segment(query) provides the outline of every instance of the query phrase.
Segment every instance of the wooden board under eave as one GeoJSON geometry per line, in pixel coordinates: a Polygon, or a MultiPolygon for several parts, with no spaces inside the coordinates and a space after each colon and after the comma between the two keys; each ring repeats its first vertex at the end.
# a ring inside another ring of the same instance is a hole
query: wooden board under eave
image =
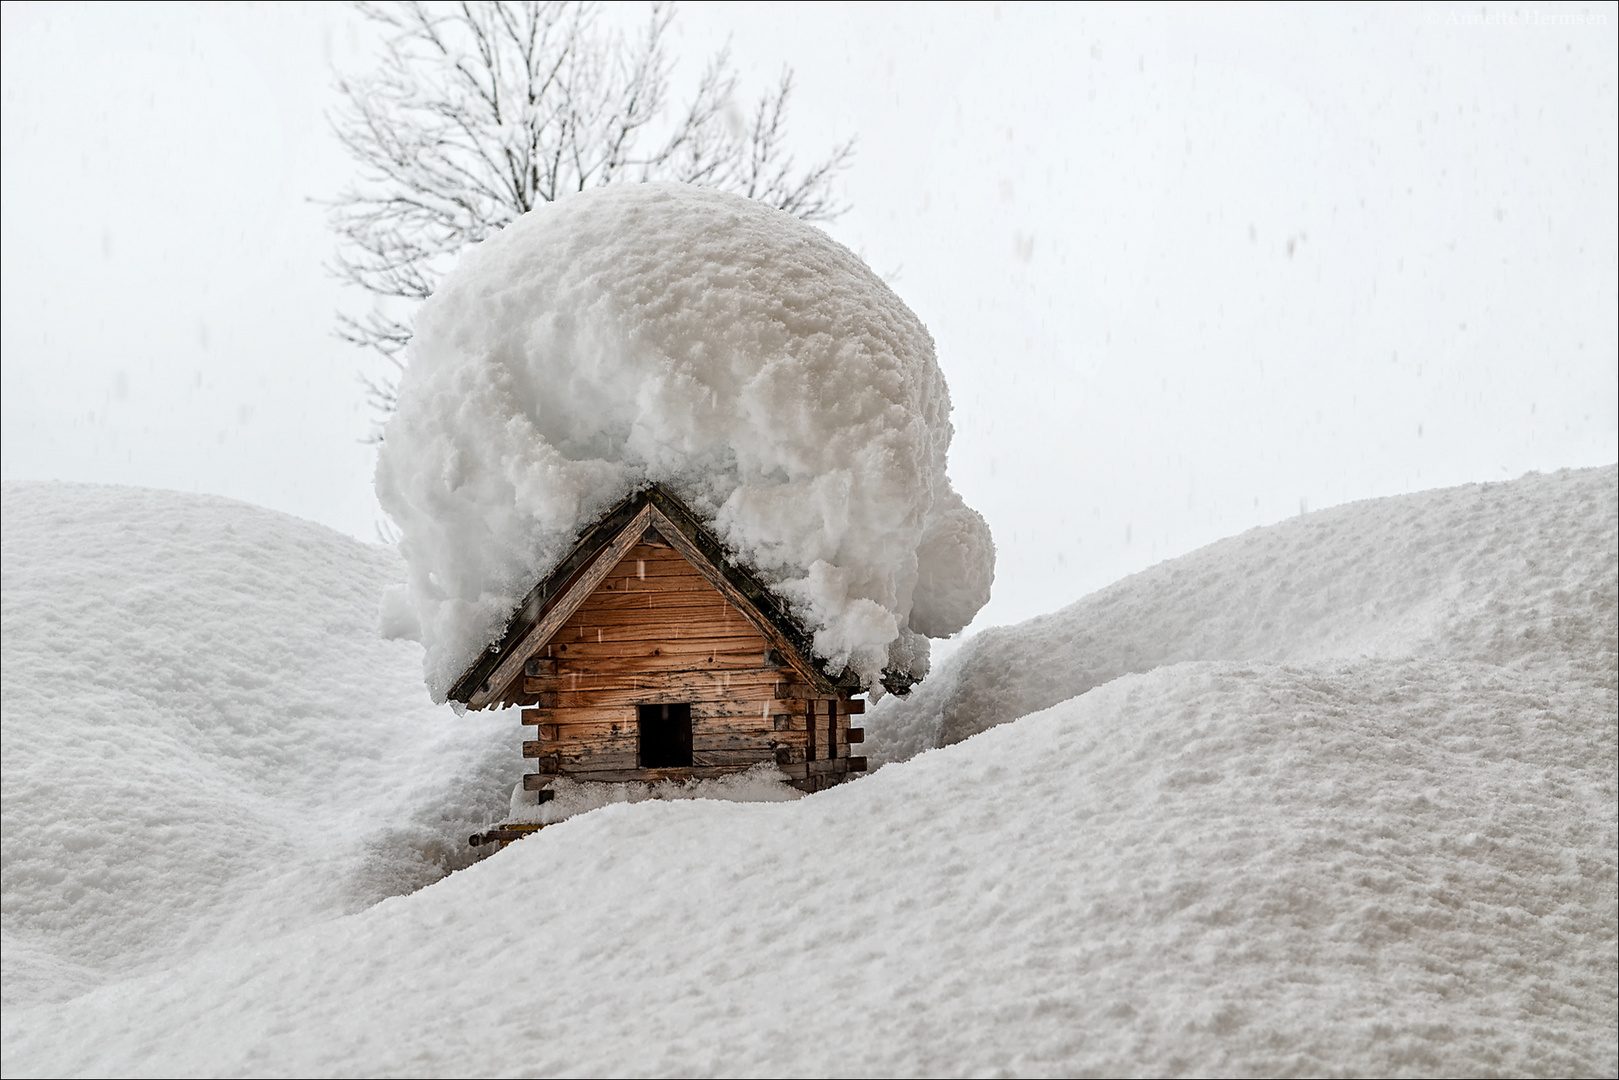
{"type": "Polygon", "coordinates": [[[594,576],[598,583],[545,643],[538,645],[511,691],[544,704],[523,713],[534,734],[522,747],[536,770],[525,784],[535,790],[564,775],[578,780],[611,782],[701,779],[741,771],[760,763],[775,763],[798,785],[814,790],[849,774],[849,717],[863,711],[863,703],[825,695],[785,658],[781,649],[672,546],[640,542],[628,548],[615,566],[594,576]],[[692,723],[692,766],[640,769],[638,705],[688,704],[692,723]]]}

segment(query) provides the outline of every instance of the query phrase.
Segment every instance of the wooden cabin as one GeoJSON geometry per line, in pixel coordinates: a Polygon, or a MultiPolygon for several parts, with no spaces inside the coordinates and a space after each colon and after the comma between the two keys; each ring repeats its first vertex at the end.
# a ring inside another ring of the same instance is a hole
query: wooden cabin
{"type": "Polygon", "coordinates": [[[522,752],[536,764],[524,787],[541,793],[562,775],[582,781],[624,782],[717,777],[773,762],[802,790],[817,791],[865,770],[866,758],[851,754],[864,735],[849,719],[864,712],[860,681],[847,671],[831,676],[813,659],[809,636],[777,598],[735,562],[689,508],[669,491],[656,484],[624,501],[583,533],[569,555],[533,589],[510,621],[503,640],[461,676],[450,695],[472,709],[523,705],[523,723],[534,729],[522,752]]]}

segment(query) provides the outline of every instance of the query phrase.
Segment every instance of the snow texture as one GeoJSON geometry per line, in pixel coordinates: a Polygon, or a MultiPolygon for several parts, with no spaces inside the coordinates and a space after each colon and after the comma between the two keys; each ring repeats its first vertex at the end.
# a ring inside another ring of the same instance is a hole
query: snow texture
{"type": "Polygon", "coordinates": [[[1143,571],[1051,614],[974,635],[909,699],[888,698],[867,718],[868,752],[874,763],[900,760],[1063,701],[1123,675],[1190,660],[1262,660],[1287,663],[1442,655],[1523,670],[1561,671],[1565,679],[1612,687],[1616,671],[1615,470],[1610,468],[1527,476],[1515,482],[1473,485],[1344,505],[1253,530],[1143,571]]]}
{"type": "MultiPolygon", "coordinates": [[[[1613,1075],[1619,1071],[1619,825],[1615,613],[1619,558],[1614,467],[1354,504],[1248,534],[1126,580],[1088,601],[1140,650],[1164,637],[1164,662],[826,792],[779,803],[650,798],[568,810],[572,817],[416,892],[346,915],[308,884],[356,860],[309,844],[282,844],[283,932],[238,933],[271,909],[251,888],[209,901],[217,912],[156,964],[103,973],[97,986],[34,963],[41,994],[0,1014],[7,1075],[977,1075],[1613,1075]],[[1191,641],[1223,652],[1218,659],[1181,658],[1191,641]],[[1270,654],[1292,637],[1300,654],[1270,654]]],[[[35,954],[100,935],[114,945],[164,887],[176,905],[215,876],[165,858],[164,806],[183,824],[190,785],[134,769],[117,805],[96,804],[53,775],[108,777],[86,745],[107,719],[77,720],[83,677],[63,696],[61,671],[95,672],[115,631],[150,658],[146,677],[180,700],[228,700],[250,672],[283,735],[236,806],[360,801],[329,760],[332,714],[302,723],[298,676],[274,663],[213,672],[190,652],[156,655],[172,611],[189,611],[197,654],[244,630],[249,602],[283,620],[271,629],[354,674],[406,647],[366,639],[364,600],[339,584],[363,566],[378,584],[392,567],[384,554],[289,519],[215,500],[91,489],[8,489],[5,511],[5,970],[11,978],[14,911],[52,901],[52,920],[26,926],[35,954]],[[86,880],[89,825],[121,829],[151,890],[135,898],[86,880]],[[252,566],[304,579],[305,620],[262,600],[252,566]],[[198,562],[194,586],[163,563],[169,520],[192,524],[177,553],[198,562]],[[47,826],[45,793],[56,787],[71,820],[47,826]],[[74,602],[111,604],[111,621],[73,615],[74,602]],[[250,543],[222,530],[232,520],[274,535],[250,543]],[[30,813],[13,812],[13,791],[35,790],[30,813]],[[13,863],[53,834],[52,856],[13,863]],[[16,535],[40,537],[18,563],[16,535]]],[[[148,718],[207,800],[209,773],[241,753],[182,708],[148,718]]],[[[441,784],[461,759],[425,725],[374,723],[354,717],[370,753],[408,764],[427,751],[444,756],[441,784]]],[[[1004,661],[1096,671],[1122,653],[1049,652],[1051,621],[1001,635],[1004,661]]],[[[398,808],[363,804],[408,823],[457,796],[396,765],[398,808]]],[[[992,675],[964,664],[953,676],[958,696],[992,675]]],[[[521,738],[472,723],[468,743],[521,738]]],[[[462,777],[460,782],[509,791],[509,777],[462,777]]],[[[254,853],[261,829],[219,849],[254,853]]]]}
{"type": "Polygon", "coordinates": [[[377,495],[402,532],[409,594],[390,596],[383,610],[384,631],[422,640],[426,681],[436,701],[502,630],[522,598],[563,556],[580,529],[648,481],[662,482],[692,505],[736,556],[784,598],[814,636],[814,649],[834,673],[847,664],[874,686],[885,668],[925,675],[928,637],[947,637],[963,628],[990,596],[994,547],[985,521],[953,491],[946,472],[951,406],[929,333],[902,301],[855,256],[815,228],[754,201],[684,185],[612,185],[540,207],[472,250],[419,313],[397,413],[386,430],[377,472],[377,495]]]}
{"type": "Polygon", "coordinates": [[[402,569],[392,549],[358,543],[321,526],[226,499],[121,487],[7,483],[3,495],[3,657],[3,798],[0,802],[0,890],[3,894],[4,1004],[62,998],[226,941],[256,941],[420,887],[471,860],[465,837],[505,811],[506,793],[524,770],[512,751],[522,737],[514,714],[481,715],[454,723],[420,690],[417,647],[376,638],[376,596],[402,569]]]}

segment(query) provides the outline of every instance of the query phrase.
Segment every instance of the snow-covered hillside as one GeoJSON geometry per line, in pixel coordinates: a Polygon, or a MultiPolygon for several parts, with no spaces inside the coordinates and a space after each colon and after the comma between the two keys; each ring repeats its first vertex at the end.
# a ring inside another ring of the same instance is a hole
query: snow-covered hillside
{"type": "Polygon", "coordinates": [[[1615,469],[1607,468],[1528,476],[1511,483],[1471,485],[1339,506],[1245,533],[1129,577],[1056,612],[976,635],[908,699],[885,699],[868,722],[873,762],[900,760],[1060,702],[1123,675],[1190,660],[1258,660],[1296,662],[1444,656],[1527,670],[1564,671],[1567,678],[1612,687],[1616,678],[1615,469]]]}
{"type": "Polygon", "coordinates": [[[419,887],[470,860],[465,835],[505,809],[505,795],[522,771],[515,717],[458,719],[430,703],[420,684],[418,647],[377,638],[376,597],[403,572],[396,554],[292,517],[219,498],[121,487],[7,483],[3,502],[3,805],[3,987],[6,1006],[70,996],[124,973],[148,969],[225,942],[258,940],[419,887]]]}
{"type": "MultiPolygon", "coordinates": [[[[1616,1070],[1616,699],[1615,695],[1616,469],[1609,468],[1355,504],[1247,535],[1140,574],[1047,621],[997,634],[998,667],[971,644],[942,672],[940,701],[993,701],[992,723],[1015,717],[1022,684],[995,672],[1067,667],[1080,696],[793,803],[644,802],[587,812],[425,888],[345,916],[311,884],[332,869],[315,847],[284,846],[286,902],[306,925],[252,942],[204,925],[184,955],[68,1001],[5,1009],[2,1040],[7,1074],[970,1074],[1613,1074],[1616,1070]],[[1090,603],[1090,646],[1047,632],[1090,603]]],[[[10,978],[14,880],[57,902],[54,924],[27,923],[33,942],[118,929],[118,911],[82,885],[88,863],[66,843],[15,869],[13,785],[32,784],[36,808],[56,782],[39,768],[95,777],[111,752],[75,773],[70,751],[15,753],[14,655],[42,672],[64,667],[44,630],[14,646],[13,505],[8,490],[5,577],[6,960],[10,978]]],[[[357,614],[327,626],[335,605],[282,634],[313,649],[394,649],[358,640],[357,614]]],[[[449,752],[442,773],[411,757],[423,806],[476,772],[449,752]]],[[[265,803],[339,796],[352,779],[336,766],[307,785],[255,793],[265,803]]],[[[177,650],[166,685],[224,695],[232,677],[196,674],[177,650]]],[[[192,603],[197,648],[243,621],[192,603]]],[[[244,543],[216,533],[191,549],[207,567],[244,543]]],[[[121,572],[137,615],[143,575],[165,574],[150,556],[121,572]]],[[[187,767],[205,774],[229,742],[196,740],[187,767]]],[[[125,836],[154,852],[161,832],[136,820],[125,836]]],[[[285,541],[283,566],[331,557],[285,541]]],[[[149,554],[165,519],[154,513],[135,529],[149,554]]],[[[77,556],[37,549],[32,575],[77,556]]],[[[161,728],[162,683],[154,677],[150,723],[161,728]]],[[[311,720],[277,745],[299,744],[318,730],[311,720]]],[[[116,507],[81,535],[115,530],[116,507]]],[[[1064,691],[1056,675],[1022,701],[1064,691]]],[[[406,686],[417,685],[408,653],[396,659],[406,686]]],[[[34,710],[69,706],[36,689],[34,710]]],[[[128,786],[121,796],[142,806],[161,802],[128,786]]],[[[923,730],[921,709],[893,731],[923,730]]],[[[894,711],[870,715],[874,740],[894,711]]]]}

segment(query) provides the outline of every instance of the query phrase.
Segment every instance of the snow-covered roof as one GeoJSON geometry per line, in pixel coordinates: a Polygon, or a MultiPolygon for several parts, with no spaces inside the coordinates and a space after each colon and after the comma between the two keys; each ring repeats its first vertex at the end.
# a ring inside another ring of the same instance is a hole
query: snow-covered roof
{"type": "Polygon", "coordinates": [[[377,471],[378,499],[400,527],[410,581],[384,603],[384,622],[394,633],[420,635],[427,684],[437,701],[504,632],[529,591],[565,558],[582,531],[634,491],[656,482],[680,497],[715,536],[801,622],[826,670],[849,668],[868,686],[887,670],[917,679],[927,671],[927,639],[962,629],[988,598],[995,556],[988,527],[952,488],[945,468],[951,435],[949,394],[925,326],[861,260],[813,226],[756,202],[685,185],[619,185],[540,207],[471,251],[419,314],[396,414],[387,429],[377,471]]]}
{"type": "MultiPolygon", "coordinates": [[[[461,675],[450,693],[451,700],[480,708],[501,703],[503,691],[523,674],[523,662],[539,652],[600,579],[589,572],[598,565],[603,576],[627,549],[649,529],[672,543],[733,607],[750,620],[787,662],[824,693],[861,689],[851,672],[825,670],[814,658],[811,637],[783,603],[734,560],[679,497],[656,483],[627,498],[583,533],[571,552],[527,596],[512,617],[499,643],[485,652],[461,675]]],[[[905,673],[888,673],[888,689],[905,692],[911,687],[905,673]]]]}

